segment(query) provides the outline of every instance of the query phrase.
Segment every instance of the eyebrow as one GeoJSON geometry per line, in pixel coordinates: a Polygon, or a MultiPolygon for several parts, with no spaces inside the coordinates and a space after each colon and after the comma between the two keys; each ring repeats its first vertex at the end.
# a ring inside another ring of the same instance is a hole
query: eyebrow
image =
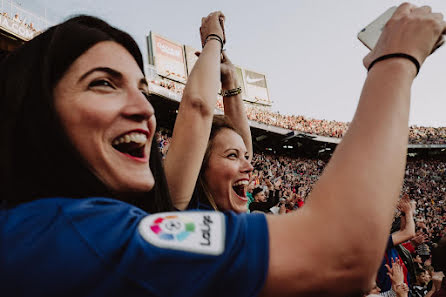
{"type": "MultiPolygon", "coordinates": [[[[230,148],[228,149],[227,149],[223,152],[225,153],[230,152],[228,151],[234,150],[238,153],[240,154],[242,151],[236,148],[230,148]]],[[[249,152],[246,151],[243,155],[247,154],[249,152]]]]}
{"type": "Polygon", "coordinates": [[[86,78],[86,77],[95,72],[103,72],[107,73],[113,77],[118,79],[122,79],[123,75],[119,72],[115,70],[108,67],[97,67],[90,70],[85,73],[80,77],[79,82],[80,82],[86,78]]]}
{"type": "MultiPolygon", "coordinates": [[[[111,68],[107,67],[97,67],[90,70],[85,73],[80,77],[78,82],[80,82],[86,78],[86,77],[95,72],[102,72],[106,73],[110,75],[114,78],[120,80],[122,80],[123,76],[122,73],[111,68]]],[[[145,78],[141,78],[139,82],[139,84],[148,87],[148,83],[146,79],[145,78]]]]}

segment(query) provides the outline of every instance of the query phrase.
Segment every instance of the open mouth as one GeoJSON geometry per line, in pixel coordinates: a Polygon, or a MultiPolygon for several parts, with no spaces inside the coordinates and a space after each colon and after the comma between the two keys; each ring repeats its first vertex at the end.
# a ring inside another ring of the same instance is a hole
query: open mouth
{"type": "Polygon", "coordinates": [[[248,180],[242,180],[233,184],[232,188],[238,197],[242,200],[246,201],[248,200],[246,194],[246,189],[249,182],[248,180]]]}
{"type": "Polygon", "coordinates": [[[126,155],[136,158],[140,159],[145,158],[145,146],[147,142],[147,134],[140,132],[136,132],[134,131],[121,136],[117,137],[112,143],[113,148],[126,155]]]}

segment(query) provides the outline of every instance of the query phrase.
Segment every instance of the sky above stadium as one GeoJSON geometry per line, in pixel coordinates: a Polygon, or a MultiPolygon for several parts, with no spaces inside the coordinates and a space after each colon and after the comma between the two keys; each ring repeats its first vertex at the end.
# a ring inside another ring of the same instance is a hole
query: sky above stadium
{"type": "MultiPolygon", "coordinates": [[[[83,13],[98,16],[131,34],[137,41],[147,61],[146,36],[151,30],[176,42],[200,48],[200,41],[198,31],[202,17],[215,10],[221,10],[226,16],[227,52],[234,64],[266,74],[270,96],[273,102],[273,110],[285,114],[293,114],[320,119],[350,121],[354,114],[366,73],[361,60],[369,51],[356,38],[358,32],[390,6],[399,5],[402,1],[384,0],[336,0],[243,1],[227,0],[222,1],[202,0],[172,1],[168,0],[149,1],[137,0],[118,1],[104,0],[87,1],[82,0],[16,0],[22,8],[48,18],[53,23],[61,21],[72,15],[83,13]]],[[[428,126],[446,126],[446,45],[427,59],[413,85],[410,124],[428,126]]],[[[446,14],[446,0],[432,0],[428,1],[410,1],[417,5],[431,5],[434,11],[446,14]]]]}

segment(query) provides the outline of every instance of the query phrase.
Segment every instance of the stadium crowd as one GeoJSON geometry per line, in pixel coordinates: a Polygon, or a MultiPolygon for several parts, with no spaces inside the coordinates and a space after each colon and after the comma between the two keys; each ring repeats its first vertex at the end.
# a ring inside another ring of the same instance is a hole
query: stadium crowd
{"type": "MultiPolygon", "coordinates": [[[[441,285],[443,274],[435,271],[431,258],[431,251],[446,233],[446,163],[438,160],[412,160],[408,159],[406,167],[404,182],[401,192],[401,201],[408,199],[415,201],[413,208],[415,221],[414,234],[410,235],[411,239],[406,241],[403,245],[396,244],[388,248],[382,264],[388,264],[391,271],[383,270],[393,276],[388,280],[394,282],[399,277],[404,277],[404,283],[402,287],[393,286],[383,293],[378,286],[372,292],[378,293],[382,296],[409,296],[418,297],[431,296],[441,285]],[[410,256],[407,260],[404,256],[404,249],[409,251],[410,256]],[[398,266],[401,271],[401,276],[397,275],[398,266]],[[393,257],[399,257],[394,264],[393,257]]],[[[260,192],[265,192],[265,197],[270,197],[264,200],[264,204],[278,203],[265,212],[280,214],[298,210],[304,206],[313,186],[321,175],[327,162],[319,159],[295,158],[265,153],[255,153],[252,160],[253,169],[252,176],[248,189],[251,197],[260,192]],[[272,183],[279,186],[279,201],[266,201],[274,198],[267,193],[271,187],[272,183]]],[[[157,134],[160,152],[165,156],[170,144],[170,138],[166,129],[157,134]]],[[[395,223],[398,230],[404,212],[403,208],[399,206],[395,211],[395,223]]],[[[383,279],[386,275],[377,277],[377,281],[382,286],[383,279]]]]}
{"type": "MultiPolygon", "coordinates": [[[[274,126],[306,133],[314,134],[327,137],[342,138],[345,134],[349,126],[349,123],[308,118],[301,115],[283,115],[277,112],[272,112],[268,110],[251,105],[247,106],[247,115],[250,120],[274,126]]],[[[446,127],[425,127],[412,125],[410,128],[409,137],[409,144],[446,144],[446,127]]]]}
{"type": "MultiPolygon", "coordinates": [[[[250,104],[246,104],[247,115],[249,120],[269,125],[297,131],[327,137],[342,138],[345,134],[349,126],[349,122],[343,122],[314,119],[299,115],[284,115],[250,104]]],[[[426,127],[414,125],[410,127],[409,140],[409,144],[446,144],[446,127],[426,127]]],[[[183,90],[171,82],[165,80],[153,79],[150,82],[174,92],[181,94],[183,90]]],[[[223,103],[220,97],[217,102],[217,108],[223,111],[223,103]]]]}

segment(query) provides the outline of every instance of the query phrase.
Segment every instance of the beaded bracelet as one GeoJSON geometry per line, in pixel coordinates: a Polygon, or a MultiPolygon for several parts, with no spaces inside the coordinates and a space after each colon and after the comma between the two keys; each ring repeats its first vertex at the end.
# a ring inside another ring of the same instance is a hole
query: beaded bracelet
{"type": "Polygon", "coordinates": [[[368,68],[368,72],[377,62],[384,60],[392,58],[404,58],[409,60],[415,65],[417,70],[416,75],[418,75],[420,68],[420,64],[417,59],[410,55],[403,53],[392,53],[394,54],[390,54],[384,55],[372,61],[368,68]]]}
{"type": "Polygon", "coordinates": [[[238,88],[227,90],[223,90],[218,94],[224,97],[228,97],[235,96],[241,94],[242,90],[241,87],[236,87],[238,88]]]}

